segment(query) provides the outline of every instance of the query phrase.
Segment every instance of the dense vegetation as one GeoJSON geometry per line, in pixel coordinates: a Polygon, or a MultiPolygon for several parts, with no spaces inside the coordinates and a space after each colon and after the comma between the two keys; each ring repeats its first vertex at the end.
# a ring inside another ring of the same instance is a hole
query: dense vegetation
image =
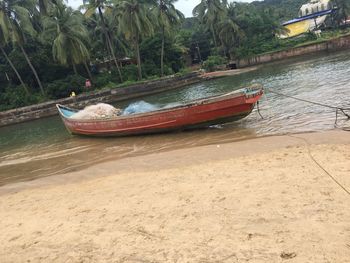
{"type": "MultiPolygon", "coordinates": [[[[92,89],[100,89],[106,87],[115,87],[144,79],[150,79],[186,71],[186,66],[206,61],[203,66],[210,70],[215,69],[215,65],[231,60],[296,45],[314,39],[313,35],[307,35],[301,38],[289,40],[280,40],[274,36],[282,30],[280,23],[296,16],[300,6],[308,0],[268,0],[249,3],[233,2],[222,0],[203,0],[194,9],[192,18],[185,18],[174,6],[175,0],[86,0],[80,11],[67,7],[64,0],[0,0],[0,110],[4,110],[40,102],[46,100],[67,97],[71,92],[80,93],[86,91],[84,87],[85,79],[92,79],[92,89]]],[[[350,7],[347,0],[334,0],[339,8],[334,20],[338,24],[348,16],[350,7]]]]}

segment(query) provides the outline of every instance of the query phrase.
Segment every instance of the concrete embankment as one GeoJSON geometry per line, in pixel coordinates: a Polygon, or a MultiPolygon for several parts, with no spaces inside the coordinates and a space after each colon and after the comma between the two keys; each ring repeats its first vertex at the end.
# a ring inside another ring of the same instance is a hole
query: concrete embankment
{"type": "Polygon", "coordinates": [[[105,90],[83,94],[70,98],[66,98],[25,107],[15,109],[7,111],[0,112],[0,127],[3,126],[29,121],[45,117],[53,116],[57,114],[56,103],[78,108],[82,108],[87,105],[102,102],[109,103],[116,102],[139,97],[158,93],[203,81],[200,73],[195,72],[182,76],[168,77],[163,79],[136,84],[125,87],[105,90]]]}
{"type": "Polygon", "coordinates": [[[242,68],[256,65],[271,62],[293,57],[314,53],[324,51],[332,51],[345,50],[350,48],[350,35],[345,36],[334,39],[323,41],[325,42],[313,43],[281,51],[264,54],[249,58],[237,60],[236,64],[237,68],[242,68]]]}

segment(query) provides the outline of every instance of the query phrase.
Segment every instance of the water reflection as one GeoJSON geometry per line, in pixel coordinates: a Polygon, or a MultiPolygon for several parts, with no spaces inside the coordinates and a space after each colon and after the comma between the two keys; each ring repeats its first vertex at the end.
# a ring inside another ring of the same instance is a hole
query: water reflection
{"type": "MultiPolygon", "coordinates": [[[[265,119],[261,119],[255,111],[248,117],[238,122],[206,129],[186,132],[121,138],[92,138],[72,136],[68,134],[59,118],[54,117],[2,128],[0,130],[0,185],[16,181],[31,180],[39,177],[78,170],[100,162],[133,156],[209,144],[218,144],[265,135],[323,130],[332,129],[335,117],[335,111],[329,109],[278,96],[267,92],[261,100],[261,111],[265,119]]],[[[266,87],[290,95],[319,102],[350,107],[350,55],[346,53],[338,53],[321,57],[310,57],[294,59],[265,66],[256,71],[197,84],[184,89],[169,92],[144,98],[145,101],[160,106],[206,97],[238,89],[250,83],[261,83],[266,87]]],[[[116,105],[121,107],[137,100],[135,100],[116,105]]],[[[340,125],[348,125],[343,117],[340,121],[340,125]]]]}

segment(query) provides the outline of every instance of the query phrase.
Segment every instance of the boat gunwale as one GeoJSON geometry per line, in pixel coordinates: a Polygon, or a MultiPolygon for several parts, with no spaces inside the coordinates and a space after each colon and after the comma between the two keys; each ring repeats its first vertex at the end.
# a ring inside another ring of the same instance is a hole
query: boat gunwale
{"type": "Polygon", "coordinates": [[[65,116],[61,110],[61,108],[66,109],[73,112],[78,112],[79,110],[68,107],[60,104],[56,104],[60,115],[64,120],[70,121],[76,123],[83,123],[81,122],[87,123],[100,122],[98,123],[106,122],[123,120],[133,118],[147,117],[148,116],[157,114],[161,114],[191,107],[196,106],[209,104],[236,98],[244,96],[246,97],[248,92],[243,90],[250,89],[254,89],[249,92],[254,92],[254,97],[260,95],[263,91],[263,86],[260,84],[254,84],[254,85],[227,93],[200,99],[196,100],[190,101],[188,103],[169,108],[165,108],[143,113],[132,114],[128,115],[123,115],[110,118],[100,119],[74,119],[70,117],[65,116]]]}

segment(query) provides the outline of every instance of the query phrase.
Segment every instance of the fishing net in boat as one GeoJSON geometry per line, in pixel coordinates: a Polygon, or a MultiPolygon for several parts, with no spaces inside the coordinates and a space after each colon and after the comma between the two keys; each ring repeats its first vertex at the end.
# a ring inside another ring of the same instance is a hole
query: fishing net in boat
{"type": "Polygon", "coordinates": [[[122,114],[123,115],[127,115],[141,113],[149,112],[154,111],[159,109],[159,107],[152,104],[148,103],[144,101],[139,101],[129,105],[129,106],[125,108],[122,114]]]}
{"type": "Polygon", "coordinates": [[[99,104],[88,106],[83,109],[85,110],[82,110],[71,116],[71,118],[76,119],[102,119],[111,118],[119,116],[122,112],[122,110],[114,107],[111,105],[103,103],[99,103],[99,104]]]}
{"type": "Polygon", "coordinates": [[[127,115],[143,113],[151,112],[163,109],[166,109],[176,107],[182,104],[180,103],[172,103],[160,106],[158,105],[151,104],[147,102],[143,101],[140,101],[132,103],[126,107],[123,111],[121,115],[127,115]]]}

